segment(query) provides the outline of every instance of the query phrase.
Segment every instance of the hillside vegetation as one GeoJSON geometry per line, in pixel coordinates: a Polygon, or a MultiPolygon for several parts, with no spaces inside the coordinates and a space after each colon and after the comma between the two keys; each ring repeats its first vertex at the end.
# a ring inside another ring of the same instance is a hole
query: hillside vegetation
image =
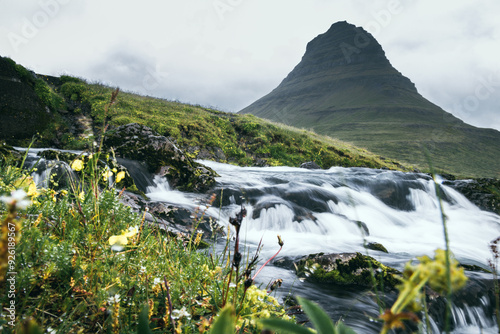
{"type": "MultiPolygon", "coordinates": [[[[63,97],[67,106],[64,112],[58,111],[49,129],[45,131],[40,130],[41,135],[35,145],[40,146],[56,146],[69,149],[88,149],[97,138],[105,116],[110,128],[130,123],[139,123],[150,127],[161,135],[173,138],[181,148],[193,158],[216,160],[241,165],[299,166],[302,162],[313,161],[325,169],[333,166],[383,168],[411,170],[395,161],[386,159],[342,141],[303,130],[267,121],[251,115],[240,115],[218,111],[213,109],[124,92],[120,92],[116,103],[108,114],[104,116],[104,108],[114,88],[108,87],[101,84],[91,84],[77,78],[65,76],[60,78],[44,77],[51,92],[63,97]],[[74,127],[76,123],[87,125],[74,127]]],[[[14,144],[27,144],[27,140],[22,141],[16,140],[14,144]]]]}

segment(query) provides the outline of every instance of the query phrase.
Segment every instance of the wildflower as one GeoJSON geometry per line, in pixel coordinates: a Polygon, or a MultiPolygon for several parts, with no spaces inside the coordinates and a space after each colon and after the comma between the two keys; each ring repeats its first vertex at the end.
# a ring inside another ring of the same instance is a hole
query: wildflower
{"type": "Polygon", "coordinates": [[[402,312],[397,314],[393,314],[391,310],[387,310],[379,317],[385,322],[384,329],[391,329],[398,328],[405,329],[405,327],[402,321],[403,320],[411,320],[415,322],[419,321],[418,317],[415,314],[407,312],[402,312]]]}
{"type": "MultiPolygon", "coordinates": [[[[448,292],[446,262],[446,251],[441,249],[436,249],[434,259],[424,256],[418,258],[420,262],[418,265],[412,265],[410,262],[406,264],[403,274],[402,283],[397,287],[400,291],[398,298],[393,305],[390,310],[386,310],[381,317],[385,322],[382,333],[386,333],[389,329],[396,328],[402,328],[402,324],[401,320],[406,319],[414,320],[417,317],[408,312],[402,312],[406,309],[418,311],[420,307],[420,301],[423,297],[421,290],[427,284],[434,290],[442,295],[448,292]]],[[[451,290],[455,291],[462,288],[465,284],[467,280],[463,268],[458,268],[458,262],[453,258],[449,258],[451,285],[451,290]]]]}
{"type": "Polygon", "coordinates": [[[121,171],[117,173],[116,178],[116,183],[119,183],[123,178],[124,180],[125,174],[125,172],[123,171],[121,171]]]}
{"type": "Polygon", "coordinates": [[[124,233],[125,236],[129,238],[135,236],[138,232],[138,227],[136,226],[132,227],[129,227],[127,232],[124,233]]]}
{"type": "Polygon", "coordinates": [[[119,303],[121,298],[119,294],[115,294],[115,295],[108,298],[108,302],[110,305],[117,304],[119,303]]]}
{"type": "Polygon", "coordinates": [[[78,196],[79,200],[83,202],[85,199],[85,192],[83,191],[82,190],[78,196]]]}
{"type": "Polygon", "coordinates": [[[84,162],[81,160],[77,159],[73,161],[71,165],[71,168],[76,171],[81,171],[84,167],[84,162]]]}
{"type": "Polygon", "coordinates": [[[115,251],[120,251],[125,247],[122,247],[128,244],[128,239],[127,237],[123,235],[118,235],[120,236],[111,236],[108,241],[111,246],[111,249],[115,251]]]}
{"type": "MultiPolygon", "coordinates": [[[[435,252],[435,259],[433,260],[426,256],[418,258],[421,262],[419,266],[429,274],[429,285],[432,289],[441,294],[445,294],[447,290],[446,269],[446,252],[442,249],[437,249],[435,252]]],[[[457,260],[451,257],[450,263],[451,290],[456,291],[464,287],[468,278],[464,275],[464,268],[458,268],[459,264],[457,260]]]]}
{"type": "Polygon", "coordinates": [[[109,170],[107,170],[103,172],[102,175],[103,181],[105,181],[113,175],[113,172],[109,170]]]}
{"type": "Polygon", "coordinates": [[[113,309],[112,316],[113,321],[112,323],[113,333],[119,333],[119,320],[120,300],[120,296],[119,294],[115,294],[115,295],[109,298],[108,299],[109,305],[113,305],[113,309]]]}
{"type": "Polygon", "coordinates": [[[121,235],[116,236],[116,235],[110,237],[108,241],[111,246],[112,250],[116,251],[120,251],[124,248],[122,247],[128,244],[128,239],[134,237],[138,232],[138,227],[136,226],[134,227],[129,227],[129,229],[125,231],[123,231],[121,235]]]}
{"type": "Polygon", "coordinates": [[[25,189],[29,186],[31,182],[33,182],[32,178],[28,176],[21,176],[13,183],[14,187],[21,189],[25,189]]]}
{"type": "Polygon", "coordinates": [[[203,231],[199,230],[198,229],[195,239],[194,243],[197,247],[201,241],[202,237],[204,233],[203,231]]]}
{"type": "Polygon", "coordinates": [[[180,310],[174,309],[172,312],[172,318],[175,319],[179,319],[183,317],[185,317],[188,319],[192,318],[191,317],[191,314],[187,312],[186,308],[184,307],[183,306],[180,310]]]}
{"type": "Polygon", "coordinates": [[[30,198],[35,198],[39,196],[41,194],[37,191],[37,187],[34,181],[32,181],[29,186],[27,196],[32,197],[30,198]]]}
{"type": "Polygon", "coordinates": [[[21,189],[17,189],[19,190],[12,191],[10,197],[4,196],[0,196],[0,201],[1,201],[7,204],[8,206],[13,207],[20,209],[25,209],[30,205],[30,201],[26,199],[27,195],[25,191],[21,189]]]}
{"type": "Polygon", "coordinates": [[[151,319],[152,316],[154,311],[154,303],[153,299],[148,299],[149,312],[148,313],[148,319],[151,319]]]}

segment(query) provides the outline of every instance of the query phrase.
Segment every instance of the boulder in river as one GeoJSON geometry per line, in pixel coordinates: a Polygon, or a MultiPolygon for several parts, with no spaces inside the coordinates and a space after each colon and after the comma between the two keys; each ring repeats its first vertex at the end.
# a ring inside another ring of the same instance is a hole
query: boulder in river
{"type": "MultiPolygon", "coordinates": [[[[374,258],[358,253],[341,253],[325,254],[323,253],[308,255],[292,262],[298,276],[311,282],[332,284],[335,285],[347,285],[368,288],[373,287],[374,279],[378,286],[382,280],[385,289],[393,289],[399,283],[399,279],[395,276],[400,273],[397,270],[384,265],[374,259],[374,258]],[[372,269],[376,276],[372,277],[372,269]]],[[[290,263],[288,259],[275,261],[275,264],[279,266],[280,264],[285,266],[290,263]]]]}

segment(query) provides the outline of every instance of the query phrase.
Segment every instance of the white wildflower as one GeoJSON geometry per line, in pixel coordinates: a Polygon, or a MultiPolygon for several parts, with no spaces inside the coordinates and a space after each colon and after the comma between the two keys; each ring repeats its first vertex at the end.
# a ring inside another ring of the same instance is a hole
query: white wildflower
{"type": "Polygon", "coordinates": [[[174,309],[172,312],[172,318],[175,319],[179,319],[183,317],[185,317],[188,319],[192,318],[191,317],[191,314],[187,312],[186,308],[184,307],[182,307],[181,310],[174,309]]]}
{"type": "Polygon", "coordinates": [[[10,206],[14,206],[19,209],[25,209],[31,204],[30,200],[27,199],[27,195],[25,191],[21,189],[16,190],[11,192],[11,196],[2,196],[1,195],[0,200],[10,206]]]}
{"type": "Polygon", "coordinates": [[[119,294],[115,294],[115,295],[108,298],[108,303],[111,305],[119,303],[121,298],[119,294]]]}

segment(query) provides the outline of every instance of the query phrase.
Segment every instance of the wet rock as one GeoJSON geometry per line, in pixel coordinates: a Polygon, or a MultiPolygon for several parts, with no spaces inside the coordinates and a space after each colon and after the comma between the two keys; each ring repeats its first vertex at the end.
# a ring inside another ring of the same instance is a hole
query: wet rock
{"type": "Polygon", "coordinates": [[[366,248],[377,251],[380,251],[385,253],[389,253],[387,249],[381,244],[376,242],[371,242],[366,245],[366,248]]]}
{"type": "Polygon", "coordinates": [[[396,270],[386,266],[377,261],[373,258],[359,253],[342,253],[326,254],[320,253],[303,257],[294,262],[295,271],[298,276],[312,282],[324,283],[336,285],[349,285],[367,288],[373,287],[374,280],[378,285],[382,279],[385,289],[393,289],[399,282],[395,275],[400,273],[396,270]],[[372,268],[375,272],[375,281],[374,279],[371,272],[372,268]]]}
{"type": "Polygon", "coordinates": [[[4,143],[0,142],[0,161],[5,160],[3,161],[15,162],[13,163],[19,162],[23,159],[21,153],[16,150],[11,146],[4,143]]]}
{"type": "Polygon", "coordinates": [[[0,57],[0,139],[17,145],[24,140],[28,142],[38,133],[42,133],[50,124],[54,119],[53,114],[49,111],[35,91],[36,79],[36,75],[32,72],[24,68],[8,58],[0,57]]]}
{"type": "Polygon", "coordinates": [[[300,168],[311,169],[320,169],[322,168],[313,161],[308,161],[310,162],[305,162],[300,165],[300,168]]]}
{"type": "Polygon", "coordinates": [[[74,160],[77,159],[78,155],[74,153],[68,152],[63,152],[63,151],[48,149],[50,150],[45,150],[38,153],[37,155],[44,158],[48,160],[54,160],[63,161],[69,164],[70,163],[74,160]]]}
{"type": "Polygon", "coordinates": [[[113,149],[116,155],[120,157],[145,162],[150,172],[162,174],[167,177],[171,186],[178,189],[186,191],[204,192],[210,188],[215,182],[216,173],[212,169],[195,162],[181,151],[172,141],[165,137],[157,135],[151,128],[135,123],[131,123],[114,129],[107,132],[103,142],[106,149],[113,149]]]}
{"type": "MultiPolygon", "coordinates": [[[[465,287],[453,294],[453,304],[452,308],[453,318],[458,319],[460,323],[475,324],[481,324],[482,326],[489,327],[493,326],[495,313],[495,283],[493,279],[486,279],[481,276],[473,275],[469,279],[465,287]]],[[[427,287],[425,290],[428,308],[430,317],[442,328],[444,327],[445,319],[447,311],[447,305],[446,298],[436,293],[427,287]]],[[[456,321],[451,321],[451,331],[457,325],[456,321]]]]}
{"type": "Polygon", "coordinates": [[[219,162],[223,162],[227,161],[227,158],[223,151],[220,147],[206,147],[200,148],[199,146],[195,146],[193,147],[189,147],[185,148],[186,152],[197,158],[195,159],[206,160],[211,160],[219,162]]]}
{"type": "Polygon", "coordinates": [[[211,218],[206,216],[201,217],[197,217],[195,213],[187,209],[177,207],[164,203],[153,201],[149,201],[146,196],[139,195],[126,191],[121,194],[120,199],[122,203],[130,207],[135,212],[144,213],[145,221],[152,225],[156,226],[172,235],[189,236],[197,231],[202,231],[204,240],[209,240],[215,235],[224,235],[223,227],[211,218]]]}
{"type": "Polygon", "coordinates": [[[463,194],[470,201],[483,210],[485,210],[499,214],[500,214],[500,180],[491,178],[479,178],[481,179],[448,181],[444,181],[443,184],[451,187],[463,194]]]}

